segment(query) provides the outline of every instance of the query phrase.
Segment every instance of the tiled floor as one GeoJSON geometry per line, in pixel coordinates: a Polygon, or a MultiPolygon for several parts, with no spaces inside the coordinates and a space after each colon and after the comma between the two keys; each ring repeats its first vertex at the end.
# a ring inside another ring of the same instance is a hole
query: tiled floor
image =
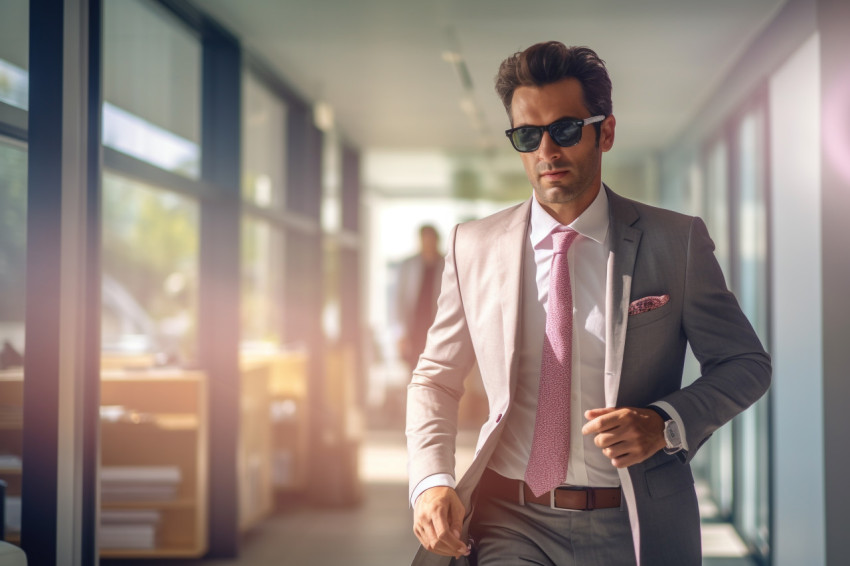
{"type": "MultiPolygon", "coordinates": [[[[404,440],[400,433],[373,433],[369,434],[362,448],[360,466],[364,492],[363,504],[354,508],[319,508],[301,505],[284,510],[270,518],[245,537],[239,559],[173,563],[183,566],[403,566],[409,564],[417,548],[417,542],[412,532],[412,517],[406,501],[405,455],[404,440]]],[[[752,562],[744,558],[721,555],[736,553],[735,533],[726,525],[705,525],[704,536],[706,551],[720,556],[706,557],[702,566],[752,566],[752,562]]],[[[466,434],[459,438],[458,468],[465,469],[471,457],[474,435],[466,434]]],[[[141,566],[140,562],[133,562],[133,566],[141,566]]],[[[162,561],[156,566],[166,566],[162,561]]]]}

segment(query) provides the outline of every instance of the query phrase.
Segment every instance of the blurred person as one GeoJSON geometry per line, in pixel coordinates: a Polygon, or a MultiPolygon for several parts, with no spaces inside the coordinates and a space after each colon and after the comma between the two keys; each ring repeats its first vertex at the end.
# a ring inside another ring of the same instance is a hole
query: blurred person
{"type": "Polygon", "coordinates": [[[434,226],[427,224],[421,226],[419,231],[420,248],[418,253],[404,260],[399,266],[395,305],[399,335],[398,346],[400,356],[409,366],[411,370],[415,367],[420,355],[424,349],[428,330],[434,320],[444,264],[444,258],[439,249],[439,234],[434,226]]]}
{"type": "Polygon", "coordinates": [[[689,462],[712,433],[758,399],[770,385],[771,361],[726,284],[713,252],[714,247],[702,220],[625,199],[601,183],[601,155],[613,147],[615,130],[610,80],[603,61],[591,49],[551,42],[534,45],[502,62],[495,84],[512,125],[506,133],[518,152],[533,190],[530,200],[486,218],[458,225],[450,233],[438,312],[409,388],[407,416],[411,505],[414,509],[414,530],[422,545],[413,563],[417,566],[468,562],[481,565],[686,566],[701,564],[700,520],[689,462]],[[459,482],[453,477],[457,409],[467,371],[477,360],[487,395],[490,415],[480,432],[474,460],[459,482]],[[683,364],[688,343],[701,365],[701,377],[682,388],[683,364]]]}

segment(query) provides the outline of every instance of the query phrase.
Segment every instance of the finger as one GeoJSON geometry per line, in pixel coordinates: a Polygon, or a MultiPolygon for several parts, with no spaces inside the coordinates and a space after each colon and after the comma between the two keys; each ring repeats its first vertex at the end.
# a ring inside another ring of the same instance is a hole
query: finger
{"type": "Polygon", "coordinates": [[[457,556],[470,554],[470,549],[468,544],[461,540],[461,535],[465,510],[462,504],[458,503],[452,507],[452,512],[450,516],[450,527],[455,539],[459,543],[458,548],[459,554],[455,555],[457,556]]]}
{"type": "Polygon", "coordinates": [[[417,538],[423,546],[425,548],[430,551],[434,550],[436,539],[433,535],[433,531],[430,521],[424,524],[419,523],[413,528],[417,538]]]}
{"type": "Polygon", "coordinates": [[[631,453],[627,446],[624,446],[623,443],[619,443],[603,449],[603,454],[611,460],[612,464],[616,467],[625,467],[630,458],[631,453]]]}
{"type": "Polygon", "coordinates": [[[613,434],[607,433],[599,433],[594,437],[593,441],[596,446],[603,449],[611,446],[615,444],[619,441],[617,437],[613,434]]]}
{"type": "Polygon", "coordinates": [[[467,552],[467,547],[460,539],[460,530],[450,522],[455,523],[454,516],[448,517],[441,514],[434,518],[434,530],[437,541],[436,547],[440,550],[453,555],[461,554],[467,552]]]}
{"type": "Polygon", "coordinates": [[[611,459],[612,465],[616,468],[625,468],[637,463],[641,460],[635,457],[634,453],[626,453],[611,459]]]}
{"type": "Polygon", "coordinates": [[[609,431],[619,427],[619,414],[616,409],[600,415],[591,420],[582,427],[582,434],[586,435],[591,434],[609,431]]]}
{"type": "Polygon", "coordinates": [[[469,554],[469,548],[458,539],[453,537],[452,540],[446,540],[438,539],[430,550],[438,554],[446,556],[452,556],[456,557],[469,554]]]}
{"type": "Polygon", "coordinates": [[[601,408],[591,409],[585,411],[584,415],[587,420],[592,420],[598,417],[618,410],[618,407],[609,407],[605,408],[601,408]]]}
{"type": "Polygon", "coordinates": [[[458,502],[451,506],[449,514],[449,521],[450,527],[458,532],[458,536],[460,536],[460,531],[462,527],[463,520],[465,512],[464,506],[458,501],[458,502]]]}
{"type": "Polygon", "coordinates": [[[423,514],[416,520],[416,524],[414,528],[414,532],[419,540],[426,549],[433,552],[437,552],[440,542],[437,530],[432,519],[431,515],[423,514]]]}

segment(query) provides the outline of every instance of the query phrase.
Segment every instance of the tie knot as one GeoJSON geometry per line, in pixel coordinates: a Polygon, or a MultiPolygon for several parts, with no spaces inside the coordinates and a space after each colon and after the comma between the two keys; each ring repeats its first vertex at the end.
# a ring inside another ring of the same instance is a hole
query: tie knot
{"type": "Polygon", "coordinates": [[[553,251],[557,254],[566,254],[579,233],[573,229],[569,228],[565,230],[552,233],[553,243],[553,251]]]}

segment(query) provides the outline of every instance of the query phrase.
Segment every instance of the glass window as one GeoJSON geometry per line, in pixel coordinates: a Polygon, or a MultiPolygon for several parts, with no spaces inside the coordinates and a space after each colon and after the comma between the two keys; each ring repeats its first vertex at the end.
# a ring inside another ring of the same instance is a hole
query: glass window
{"type": "Polygon", "coordinates": [[[341,148],[336,131],[328,130],[323,137],[322,160],[322,190],[321,223],[325,237],[323,243],[324,252],[323,264],[325,287],[324,291],[322,323],[325,334],[332,343],[337,342],[341,336],[342,316],[341,293],[340,286],[345,284],[341,271],[340,243],[337,238],[342,226],[341,187],[341,148]]]}
{"type": "Polygon", "coordinates": [[[201,46],[198,39],[184,26],[155,4],[138,0],[104,3],[103,76],[103,144],[107,146],[167,170],[193,178],[200,177],[200,135],[201,46]]]}
{"type": "Polygon", "coordinates": [[[743,309],[764,342],[766,338],[767,326],[767,215],[765,189],[763,176],[765,143],[763,137],[763,117],[761,113],[753,112],[742,121],[738,134],[740,156],[738,218],[738,283],[736,291],[743,309]]]}
{"type": "MultiPolygon", "coordinates": [[[[736,294],[744,311],[765,344],[768,330],[767,215],[764,175],[765,162],[764,117],[762,111],[754,111],[744,118],[738,131],[739,164],[738,179],[738,241],[736,294]]],[[[741,488],[736,499],[736,523],[743,536],[757,547],[763,556],[768,554],[769,510],[768,408],[765,397],[737,418],[737,445],[736,466],[741,488]]]]}
{"type": "MultiPolygon", "coordinates": [[[[706,173],[706,222],[711,236],[715,244],[715,255],[729,284],[730,262],[729,186],[727,144],[722,139],[712,147],[707,156],[706,173]]],[[[732,512],[734,489],[734,442],[732,426],[719,428],[705,446],[709,454],[710,486],[712,497],[722,517],[728,518],[732,512]]]]}
{"type": "Polygon", "coordinates": [[[4,0],[0,6],[0,102],[26,110],[28,106],[28,78],[29,4],[28,0],[4,0]]]}
{"type": "Polygon", "coordinates": [[[196,352],[199,234],[198,204],[194,200],[106,171],[103,176],[103,277],[102,343],[105,356],[148,357],[150,362],[193,360],[196,352]]]}
{"type": "MultiPolygon", "coordinates": [[[[287,107],[284,101],[276,95],[251,72],[244,72],[242,84],[242,119],[241,190],[244,201],[258,207],[283,212],[286,186],[286,131],[287,107]]],[[[272,221],[245,213],[242,223],[242,345],[277,347],[282,341],[284,302],[284,230],[272,221]]]]}
{"type": "Polygon", "coordinates": [[[284,282],[283,272],[284,258],[284,236],[282,231],[268,222],[245,217],[242,224],[242,341],[247,343],[278,346],[282,343],[284,282]]]}
{"type": "Polygon", "coordinates": [[[23,145],[0,137],[0,480],[6,481],[5,524],[7,540],[16,543],[20,538],[21,514],[21,494],[23,402],[23,361],[25,330],[27,184],[27,151],[23,145]]]}
{"type": "MultiPolygon", "coordinates": [[[[4,524],[6,540],[16,544],[20,542],[23,436],[23,360],[25,341],[27,202],[27,177],[28,157],[25,143],[0,136],[0,478],[6,485],[4,524]]],[[[16,126],[14,113],[8,107],[26,110],[28,106],[28,87],[29,2],[25,0],[4,0],[0,5],[0,121],[8,120],[16,126]]]]}
{"type": "Polygon", "coordinates": [[[688,169],[688,189],[687,193],[689,196],[689,214],[699,216],[704,216],[705,202],[704,175],[702,168],[698,162],[694,160],[688,169]]]}
{"type": "Polygon", "coordinates": [[[24,147],[8,140],[0,139],[0,290],[0,343],[9,342],[17,351],[22,351],[23,347],[25,312],[26,236],[27,180],[27,153],[24,147]]]}
{"type": "Polygon", "coordinates": [[[728,284],[730,271],[729,234],[729,190],[727,146],[725,142],[720,141],[709,152],[706,177],[707,193],[706,222],[716,247],[715,254],[726,277],[728,284]]]}
{"type": "Polygon", "coordinates": [[[286,132],[287,107],[281,99],[275,95],[250,73],[245,73],[243,81],[242,107],[242,193],[245,200],[257,206],[279,209],[283,209],[286,187],[286,148],[285,144],[286,132]]]}

